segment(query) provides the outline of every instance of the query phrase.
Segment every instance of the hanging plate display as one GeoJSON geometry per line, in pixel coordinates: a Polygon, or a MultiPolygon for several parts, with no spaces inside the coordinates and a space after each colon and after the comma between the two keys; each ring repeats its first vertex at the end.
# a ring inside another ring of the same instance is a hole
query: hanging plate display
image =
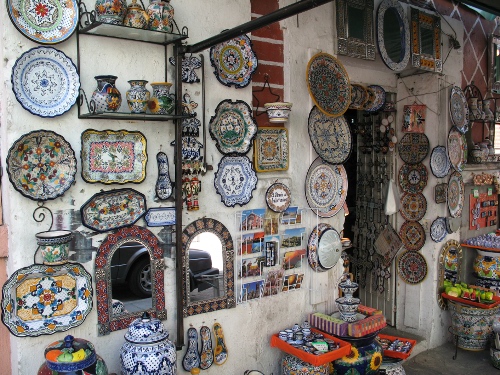
{"type": "Polygon", "coordinates": [[[454,169],[458,171],[462,171],[464,166],[467,161],[467,142],[464,134],[460,133],[456,127],[452,127],[449,132],[447,144],[449,160],[454,169]]]}
{"type": "Polygon", "coordinates": [[[42,117],[53,117],[61,115],[69,110],[75,103],[79,95],[80,83],[77,69],[72,60],[63,53],[53,48],[47,47],[38,47],[30,50],[21,55],[12,68],[12,74],[11,78],[13,91],[19,103],[32,114],[42,117]]]}
{"type": "Polygon", "coordinates": [[[463,92],[460,87],[453,86],[451,90],[450,97],[450,114],[452,122],[462,134],[466,133],[468,129],[469,121],[469,109],[467,104],[467,100],[463,92]]]}
{"type": "Polygon", "coordinates": [[[428,267],[425,259],[423,255],[419,252],[408,250],[401,253],[398,257],[397,264],[397,268],[399,276],[401,277],[403,281],[409,284],[417,284],[423,281],[426,276],[428,271],[428,267]]]}
{"type": "Polygon", "coordinates": [[[323,217],[330,217],[335,215],[342,207],[346,198],[348,187],[347,175],[343,165],[331,165],[324,162],[319,157],[311,164],[306,177],[305,186],[306,198],[310,208],[317,211],[318,216],[323,217]]]}
{"type": "Polygon", "coordinates": [[[251,41],[247,35],[242,35],[219,44],[210,48],[210,57],[211,65],[215,68],[214,73],[219,82],[227,86],[233,85],[237,88],[242,88],[249,85],[252,75],[258,67],[258,60],[252,48],[251,41]]]}
{"type": "Polygon", "coordinates": [[[410,164],[416,164],[421,162],[425,159],[429,152],[430,147],[428,138],[425,134],[421,133],[406,133],[401,139],[398,143],[398,148],[399,154],[401,158],[405,163],[410,164]]]}
{"type": "Polygon", "coordinates": [[[425,243],[426,238],[425,231],[423,227],[419,222],[415,221],[405,221],[401,227],[399,234],[404,246],[408,250],[417,251],[421,249],[425,243]]]}
{"type": "Polygon", "coordinates": [[[258,180],[250,160],[245,156],[225,156],[219,161],[218,169],[215,173],[214,184],[216,191],[221,197],[221,201],[228,207],[233,207],[237,204],[243,206],[249,202],[252,198],[252,193],[256,188],[258,180]]]}
{"type": "Polygon", "coordinates": [[[16,190],[26,197],[38,201],[42,201],[54,199],[62,195],[74,184],[77,165],[74,151],[69,143],[60,135],[51,131],[39,130],[25,134],[15,141],[7,153],[7,172],[10,180],[16,190]]]}
{"type": "Polygon", "coordinates": [[[361,110],[365,107],[364,106],[368,99],[368,93],[365,87],[359,84],[351,84],[351,102],[349,106],[350,109],[361,110]]]}
{"type": "Polygon", "coordinates": [[[90,129],[83,132],[81,138],[81,143],[82,177],[84,181],[91,183],[99,183],[110,184],[115,183],[122,184],[131,182],[136,184],[141,182],[146,178],[147,148],[146,139],[142,132],[121,130],[117,131],[107,130],[101,131],[90,129]]]}
{"type": "Polygon", "coordinates": [[[283,212],[287,210],[290,205],[291,201],[291,193],[289,189],[285,184],[276,182],[269,187],[266,192],[266,201],[267,205],[272,211],[277,212],[283,212]]]}
{"type": "Polygon", "coordinates": [[[427,184],[428,174],[427,169],[424,164],[420,163],[412,165],[410,164],[405,164],[400,168],[399,173],[399,184],[402,190],[405,192],[413,194],[421,193],[427,184]]]}
{"type": "Polygon", "coordinates": [[[440,242],[444,240],[444,239],[448,233],[446,225],[446,218],[442,217],[439,217],[435,219],[431,225],[430,230],[430,236],[432,240],[436,242],[440,242]]]}
{"type": "Polygon", "coordinates": [[[257,172],[266,172],[287,170],[289,166],[289,150],[288,131],[286,128],[270,127],[259,127],[256,134],[254,144],[254,164],[257,172]]]}
{"type": "Polygon", "coordinates": [[[372,108],[374,103],[376,99],[376,95],[374,90],[371,87],[367,86],[366,89],[368,95],[367,99],[362,108],[363,110],[368,111],[369,111],[370,108],[372,108]]]}
{"type": "Polygon", "coordinates": [[[57,44],[69,38],[74,32],[78,24],[79,16],[79,9],[78,2],[73,0],[66,1],[54,0],[40,0],[31,2],[20,0],[7,0],[7,11],[13,24],[24,36],[33,41],[42,44],[57,44]]]}
{"type": "Polygon", "coordinates": [[[370,98],[369,102],[370,102],[369,106],[365,106],[365,110],[369,112],[376,112],[380,110],[383,106],[385,103],[386,97],[386,93],[384,89],[380,86],[376,85],[371,85],[367,87],[372,91],[374,96],[370,98]]]}
{"type": "Polygon", "coordinates": [[[401,203],[400,212],[403,218],[408,221],[417,221],[421,220],[424,216],[426,212],[427,208],[427,202],[425,196],[421,193],[413,194],[405,193],[401,199],[401,203]]]}
{"type": "Polygon", "coordinates": [[[436,146],[433,150],[431,154],[430,163],[431,170],[435,177],[442,178],[447,176],[450,170],[451,165],[445,146],[436,146]]]}
{"type": "Polygon", "coordinates": [[[44,335],[67,330],[81,325],[92,308],[92,299],[93,293],[91,276],[80,263],[66,263],[61,265],[44,265],[34,264],[16,271],[12,274],[2,288],[2,320],[12,334],[19,337],[44,335]]]}
{"type": "Polygon", "coordinates": [[[454,218],[461,217],[464,203],[465,195],[465,191],[464,184],[462,176],[459,172],[454,171],[451,175],[448,183],[447,196],[447,200],[450,216],[454,218]]]}
{"type": "Polygon", "coordinates": [[[215,111],[215,115],[211,117],[209,125],[209,131],[212,138],[216,143],[218,150],[223,154],[237,153],[238,154],[246,154],[249,150],[253,139],[257,131],[257,125],[255,120],[252,115],[252,110],[246,102],[239,100],[233,102],[229,98],[219,103],[215,111]]]}
{"type": "Polygon", "coordinates": [[[336,117],[344,114],[351,102],[351,87],[348,75],[342,63],[333,56],[326,53],[318,53],[311,58],[307,67],[306,76],[309,92],[312,99],[316,105],[325,115],[336,117]]]}
{"type": "Polygon", "coordinates": [[[343,116],[333,117],[327,116],[316,107],[315,105],[310,112],[308,120],[308,130],[310,139],[313,146],[318,155],[325,161],[331,164],[342,164],[350,157],[352,146],[352,136],[347,122],[343,116]]]}
{"type": "Polygon", "coordinates": [[[100,233],[132,225],[140,219],[146,213],[146,199],[143,194],[133,189],[116,189],[114,190],[97,193],[91,198],[80,208],[82,223],[85,226],[100,233]]]}
{"type": "Polygon", "coordinates": [[[324,223],[320,223],[314,228],[309,237],[307,251],[308,262],[312,269],[318,272],[324,272],[334,267],[340,258],[342,251],[342,246],[341,239],[338,233],[331,225],[324,223]]]}

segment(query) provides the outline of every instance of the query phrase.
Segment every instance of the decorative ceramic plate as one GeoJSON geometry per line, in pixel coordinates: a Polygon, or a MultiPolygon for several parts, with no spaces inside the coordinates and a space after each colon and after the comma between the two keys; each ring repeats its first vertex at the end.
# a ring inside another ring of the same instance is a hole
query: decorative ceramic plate
{"type": "Polygon", "coordinates": [[[288,131],[286,128],[276,127],[259,127],[256,134],[254,142],[254,158],[255,168],[257,172],[266,172],[287,170],[289,166],[289,150],[288,131]]]}
{"type": "Polygon", "coordinates": [[[343,164],[350,156],[352,148],[352,136],[347,122],[343,116],[334,117],[327,116],[315,106],[310,111],[308,122],[308,130],[310,139],[313,146],[318,155],[325,161],[332,164],[343,164]]]}
{"type": "Polygon", "coordinates": [[[456,232],[460,229],[461,223],[461,218],[453,218],[447,217],[446,220],[446,227],[449,234],[455,233],[456,232]]]}
{"type": "Polygon", "coordinates": [[[435,219],[431,225],[430,230],[430,236],[432,240],[436,242],[440,242],[444,240],[444,239],[448,233],[446,225],[446,218],[442,217],[439,217],[435,219]]]}
{"type": "Polygon", "coordinates": [[[176,212],[175,207],[157,207],[148,209],[144,217],[148,227],[157,227],[164,226],[175,225],[176,221],[176,212]]]}
{"type": "Polygon", "coordinates": [[[408,164],[403,164],[399,171],[399,182],[401,189],[405,192],[413,194],[421,193],[427,184],[428,174],[427,169],[423,163],[419,163],[414,165],[408,164]]]}
{"type": "Polygon", "coordinates": [[[39,130],[25,134],[15,141],[9,150],[7,157],[7,171],[9,178],[15,189],[28,198],[38,201],[54,199],[62,195],[74,184],[77,165],[74,151],[69,143],[60,135],[51,131],[39,130]]]}
{"type": "Polygon", "coordinates": [[[215,68],[214,73],[219,82],[227,86],[233,85],[237,88],[242,88],[249,85],[252,75],[257,68],[258,64],[257,58],[252,48],[252,42],[245,34],[241,36],[219,44],[210,48],[210,57],[211,65],[215,68]]]}
{"type": "Polygon", "coordinates": [[[366,89],[363,85],[357,84],[351,84],[351,102],[349,106],[350,109],[361,110],[365,107],[364,106],[368,99],[368,93],[366,89]]]}
{"type": "Polygon", "coordinates": [[[342,245],[340,237],[338,233],[331,225],[324,223],[320,223],[312,231],[308,241],[307,252],[308,262],[312,269],[318,272],[324,272],[334,267],[340,258],[342,251],[342,245]]]}
{"type": "Polygon", "coordinates": [[[461,217],[464,203],[465,195],[465,189],[463,180],[462,175],[458,172],[454,171],[451,175],[448,183],[447,196],[447,200],[450,216],[454,218],[461,217]]]}
{"type": "Polygon", "coordinates": [[[7,11],[11,20],[15,26],[24,36],[33,41],[42,44],[57,44],[69,38],[74,32],[78,24],[79,16],[79,9],[78,2],[73,0],[64,1],[56,0],[39,0],[35,1],[11,0],[7,0],[7,11]]]}
{"type": "Polygon", "coordinates": [[[342,207],[346,198],[348,187],[348,182],[345,168],[341,165],[331,165],[324,162],[318,157],[311,165],[307,173],[305,185],[306,198],[310,208],[316,210],[319,217],[330,217],[335,215],[342,207]]]}
{"type": "Polygon", "coordinates": [[[80,83],[77,69],[72,60],[63,53],[53,48],[47,47],[38,47],[25,52],[13,65],[11,78],[13,91],[19,103],[32,114],[42,117],[53,117],[61,115],[69,110],[75,103],[79,95],[80,83]]]}
{"type": "Polygon", "coordinates": [[[426,212],[427,208],[427,202],[425,196],[421,193],[414,194],[404,193],[401,199],[401,203],[400,212],[403,218],[408,221],[417,221],[421,220],[424,216],[426,212]]]}
{"type": "Polygon", "coordinates": [[[451,90],[450,97],[450,114],[452,122],[462,134],[466,133],[468,129],[469,121],[469,111],[466,98],[463,92],[460,87],[453,86],[451,90]]]}
{"type": "Polygon", "coordinates": [[[456,127],[452,127],[448,135],[448,139],[447,144],[449,160],[454,169],[458,171],[462,171],[464,166],[467,161],[467,142],[464,134],[460,133],[456,127]]]}
{"type": "Polygon", "coordinates": [[[82,178],[87,182],[94,183],[99,182],[107,184],[117,183],[122,184],[130,182],[139,183],[145,179],[146,175],[147,153],[147,145],[145,136],[141,132],[121,130],[117,131],[107,130],[101,131],[90,129],[82,133],[81,140],[82,178]]]}
{"type": "Polygon", "coordinates": [[[428,271],[428,267],[425,259],[423,255],[419,252],[408,250],[402,253],[398,256],[397,267],[398,273],[401,278],[405,282],[409,284],[417,284],[423,281],[426,276],[428,271]]]}
{"type": "Polygon", "coordinates": [[[362,108],[363,110],[368,111],[372,108],[374,103],[376,99],[376,95],[374,90],[371,87],[367,86],[366,89],[368,96],[368,97],[362,108]]]}
{"type": "Polygon", "coordinates": [[[430,163],[431,170],[435,177],[442,178],[447,176],[450,170],[451,165],[445,146],[436,146],[433,150],[431,154],[430,163]]]}
{"type": "Polygon", "coordinates": [[[245,156],[225,156],[219,161],[218,169],[215,173],[214,184],[216,191],[221,197],[221,201],[228,207],[233,207],[237,204],[242,206],[248,203],[252,198],[252,193],[256,188],[258,180],[250,160],[245,156]]]}
{"type": "Polygon", "coordinates": [[[287,210],[290,205],[291,201],[291,193],[289,189],[285,184],[276,182],[269,187],[266,192],[266,201],[267,205],[272,211],[281,213],[287,210]]]}
{"type": "Polygon", "coordinates": [[[19,337],[44,335],[67,330],[81,325],[92,308],[93,303],[92,299],[93,293],[91,276],[80,263],[66,263],[61,265],[41,265],[35,264],[19,269],[13,273],[4,285],[2,291],[2,320],[12,334],[19,337]]]}
{"type": "Polygon", "coordinates": [[[408,250],[417,251],[421,249],[425,243],[426,239],[425,231],[423,227],[419,222],[415,221],[405,221],[400,229],[399,234],[404,246],[408,250]]]}
{"type": "Polygon", "coordinates": [[[312,57],[307,66],[306,76],[309,92],[312,99],[317,106],[325,115],[336,117],[344,114],[351,102],[351,87],[348,75],[342,63],[333,56],[326,53],[318,53],[312,57]]]}
{"type": "Polygon", "coordinates": [[[365,110],[369,112],[376,112],[380,110],[383,106],[385,102],[386,98],[386,93],[384,89],[380,86],[378,85],[369,85],[371,86],[367,86],[373,91],[374,97],[370,102],[370,106],[369,107],[365,107],[365,110]]]}
{"type": "Polygon", "coordinates": [[[404,162],[408,164],[416,164],[421,162],[425,159],[429,152],[430,147],[428,138],[425,134],[421,133],[406,133],[401,139],[398,143],[398,147],[399,155],[404,162]]]}
{"type": "Polygon", "coordinates": [[[215,115],[211,117],[209,125],[209,131],[212,138],[216,143],[218,150],[223,154],[237,153],[238,154],[246,154],[249,150],[253,139],[257,131],[257,125],[255,120],[252,115],[252,110],[246,102],[239,100],[232,102],[229,98],[219,103],[215,111],[215,115]]]}
{"type": "Polygon", "coordinates": [[[92,197],[80,208],[82,223],[85,226],[100,233],[132,225],[140,219],[146,213],[146,199],[143,194],[133,189],[116,189],[111,191],[99,192],[92,197]]]}

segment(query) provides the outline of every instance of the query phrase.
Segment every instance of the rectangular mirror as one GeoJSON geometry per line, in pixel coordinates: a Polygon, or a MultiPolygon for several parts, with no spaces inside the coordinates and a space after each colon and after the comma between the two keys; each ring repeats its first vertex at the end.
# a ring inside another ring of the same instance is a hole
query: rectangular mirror
{"type": "Polygon", "coordinates": [[[493,34],[489,36],[488,61],[488,75],[489,73],[488,82],[488,87],[489,91],[495,94],[500,94],[500,36],[493,34]]]}
{"type": "Polygon", "coordinates": [[[442,72],[441,39],[441,20],[439,16],[427,13],[415,8],[411,8],[410,14],[411,48],[411,63],[412,67],[429,71],[442,72]]]}

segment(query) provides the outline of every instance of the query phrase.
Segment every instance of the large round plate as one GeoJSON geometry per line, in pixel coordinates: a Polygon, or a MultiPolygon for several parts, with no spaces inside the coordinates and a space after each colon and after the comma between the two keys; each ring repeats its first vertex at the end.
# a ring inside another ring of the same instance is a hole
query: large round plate
{"type": "Polygon", "coordinates": [[[421,162],[425,159],[429,152],[429,141],[426,135],[422,133],[406,133],[398,143],[398,148],[399,154],[401,158],[405,163],[412,164],[416,164],[421,162]]]}
{"type": "Polygon", "coordinates": [[[38,201],[42,201],[54,199],[64,194],[74,183],[77,165],[74,151],[69,143],[60,135],[52,131],[40,130],[25,134],[15,141],[7,153],[7,171],[9,178],[15,189],[28,198],[38,201]]]}
{"type": "Polygon", "coordinates": [[[331,165],[324,162],[318,157],[311,165],[307,174],[305,184],[306,198],[310,208],[317,210],[318,217],[333,217],[342,207],[346,198],[348,186],[347,175],[345,169],[342,165],[331,165]]]}
{"type": "Polygon", "coordinates": [[[413,194],[421,193],[427,184],[428,174],[427,169],[424,164],[420,163],[415,165],[407,164],[403,164],[399,171],[399,182],[401,189],[405,192],[413,194]]]}
{"type": "Polygon", "coordinates": [[[320,223],[314,228],[309,237],[307,251],[308,262],[312,269],[318,272],[324,272],[334,267],[337,263],[341,256],[342,250],[342,245],[340,237],[338,233],[331,225],[324,223],[320,223]]]}
{"type": "Polygon", "coordinates": [[[451,175],[448,183],[447,196],[447,202],[450,216],[454,218],[461,217],[464,203],[465,195],[465,191],[464,184],[462,176],[459,172],[454,171],[451,175]]]}
{"type": "Polygon", "coordinates": [[[450,114],[452,122],[462,134],[466,133],[468,129],[469,121],[469,111],[466,98],[463,92],[460,87],[453,86],[451,90],[450,97],[450,114]]]}
{"type": "Polygon", "coordinates": [[[365,110],[369,112],[375,112],[381,109],[385,103],[386,97],[386,93],[384,89],[380,86],[378,85],[372,85],[368,86],[372,91],[374,95],[374,96],[370,102],[370,106],[365,106],[365,110]]]}
{"type": "Polygon", "coordinates": [[[350,109],[361,110],[365,107],[364,106],[368,99],[368,93],[367,89],[363,86],[359,84],[351,84],[351,102],[349,106],[350,109]]]}
{"type": "Polygon", "coordinates": [[[221,197],[221,201],[228,207],[233,207],[237,204],[242,206],[248,203],[252,198],[252,192],[256,189],[257,181],[257,177],[250,160],[245,156],[225,156],[219,161],[218,169],[215,173],[214,184],[216,191],[221,197]]]}
{"type": "Polygon", "coordinates": [[[7,11],[11,20],[15,26],[24,36],[33,41],[42,44],[57,44],[69,38],[74,32],[78,24],[79,14],[79,9],[78,2],[74,0],[63,1],[57,0],[38,0],[34,1],[14,0],[7,0],[7,11]]]}
{"type": "Polygon", "coordinates": [[[79,94],[80,85],[79,76],[76,68],[71,59],[61,52],[53,48],[47,47],[38,47],[25,52],[15,63],[13,67],[11,76],[12,86],[16,98],[23,107],[31,113],[43,117],[53,117],[61,115],[69,110],[75,103],[79,94]]]}
{"type": "Polygon", "coordinates": [[[285,184],[276,182],[269,187],[266,192],[266,201],[267,205],[272,211],[277,212],[284,212],[290,206],[291,200],[291,193],[289,189],[285,184]]]}
{"type": "Polygon", "coordinates": [[[211,117],[209,125],[209,131],[212,138],[216,142],[216,146],[222,154],[246,154],[249,150],[251,146],[252,140],[255,136],[257,132],[257,125],[255,120],[252,115],[252,110],[246,102],[239,100],[233,102],[229,98],[219,103],[215,111],[215,115],[211,117]]]}
{"type": "Polygon", "coordinates": [[[342,164],[349,158],[352,147],[352,136],[347,122],[343,116],[333,117],[327,116],[316,107],[315,105],[310,112],[308,122],[308,130],[310,139],[313,146],[318,155],[325,161],[332,164],[342,164]]]}
{"type": "Polygon", "coordinates": [[[216,45],[210,48],[210,57],[211,65],[215,68],[214,73],[218,81],[227,86],[233,85],[237,88],[242,88],[248,86],[251,80],[251,77],[257,68],[258,64],[257,58],[252,48],[251,40],[245,34],[216,45]]]}
{"type": "Polygon", "coordinates": [[[409,284],[417,284],[423,281],[426,276],[428,271],[428,267],[425,259],[423,255],[419,252],[407,250],[398,255],[397,266],[397,270],[399,275],[403,281],[409,284]]]}
{"type": "Polygon", "coordinates": [[[400,212],[403,218],[408,221],[417,221],[421,220],[424,216],[426,212],[427,208],[427,202],[425,196],[421,193],[414,194],[404,193],[401,199],[401,203],[400,212]]]}
{"type": "Polygon", "coordinates": [[[449,132],[447,144],[449,160],[454,169],[458,171],[462,171],[464,166],[467,161],[467,142],[464,134],[460,133],[456,127],[452,127],[449,132]]]}
{"type": "Polygon", "coordinates": [[[424,245],[426,240],[426,236],[425,231],[423,227],[419,222],[415,221],[405,221],[400,229],[399,235],[404,245],[407,250],[417,251],[421,249],[424,245]]]}
{"type": "Polygon", "coordinates": [[[336,117],[344,114],[351,102],[351,87],[348,75],[342,63],[333,56],[326,53],[318,53],[312,57],[307,66],[306,77],[310,95],[314,102],[322,112],[328,116],[336,117]]]}
{"type": "Polygon", "coordinates": [[[436,146],[433,150],[431,154],[430,163],[431,170],[435,177],[442,178],[447,176],[450,170],[451,165],[445,146],[436,146]]]}
{"type": "Polygon", "coordinates": [[[444,240],[444,239],[448,233],[446,223],[446,218],[442,217],[439,217],[435,219],[431,225],[430,230],[430,236],[432,240],[436,242],[440,242],[444,240]]]}

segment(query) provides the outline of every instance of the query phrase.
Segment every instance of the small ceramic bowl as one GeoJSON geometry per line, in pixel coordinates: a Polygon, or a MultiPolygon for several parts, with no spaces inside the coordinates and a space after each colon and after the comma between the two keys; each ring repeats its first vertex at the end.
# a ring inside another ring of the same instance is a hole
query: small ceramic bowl
{"type": "Polygon", "coordinates": [[[286,102],[274,102],[272,103],[268,103],[264,104],[269,118],[269,122],[274,123],[283,123],[288,121],[292,105],[292,103],[286,102]]]}

